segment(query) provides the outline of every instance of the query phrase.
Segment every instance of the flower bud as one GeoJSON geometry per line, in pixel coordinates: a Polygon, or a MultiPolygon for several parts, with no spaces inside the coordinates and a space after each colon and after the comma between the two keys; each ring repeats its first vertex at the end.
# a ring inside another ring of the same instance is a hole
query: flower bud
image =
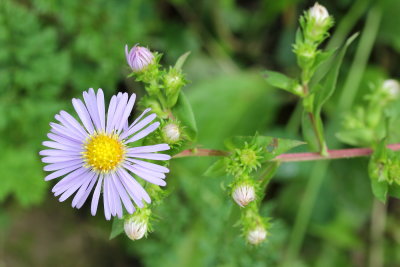
{"type": "Polygon", "coordinates": [[[249,231],[247,235],[247,240],[249,243],[253,245],[257,245],[264,241],[267,235],[267,231],[262,227],[260,226],[258,226],[252,230],[249,231]]]}
{"type": "Polygon", "coordinates": [[[178,125],[174,123],[169,123],[165,125],[162,130],[164,138],[167,143],[174,143],[180,140],[181,133],[178,125]]]}
{"type": "Polygon", "coordinates": [[[255,199],[255,191],[254,186],[244,183],[245,184],[241,184],[235,187],[232,194],[232,197],[237,204],[242,207],[243,207],[247,205],[255,199]]]}
{"type": "Polygon", "coordinates": [[[309,9],[309,13],[311,18],[315,19],[316,23],[319,24],[323,24],[325,20],[329,18],[329,14],[326,8],[318,3],[317,1],[312,8],[309,9]]]}
{"type": "Polygon", "coordinates": [[[136,45],[133,47],[128,51],[128,45],[126,45],[125,48],[125,52],[127,61],[133,72],[139,72],[144,70],[148,66],[152,63],[154,62],[154,56],[150,51],[150,50],[144,47],[138,46],[136,45]]]}
{"type": "Polygon", "coordinates": [[[125,232],[128,237],[133,240],[138,240],[142,238],[147,232],[147,222],[143,220],[141,221],[136,218],[131,218],[126,220],[125,219],[124,228],[125,232]]]}
{"type": "Polygon", "coordinates": [[[387,79],[389,80],[385,80],[382,86],[383,90],[391,97],[389,98],[395,99],[399,96],[400,92],[400,86],[399,82],[393,79],[387,79]]]}

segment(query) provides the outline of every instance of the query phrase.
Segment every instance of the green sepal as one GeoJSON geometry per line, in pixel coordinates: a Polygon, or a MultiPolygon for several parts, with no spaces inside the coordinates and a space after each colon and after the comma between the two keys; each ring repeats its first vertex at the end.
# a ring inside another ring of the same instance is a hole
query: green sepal
{"type": "Polygon", "coordinates": [[[287,139],[278,138],[267,136],[235,136],[225,140],[225,145],[228,149],[232,150],[243,147],[247,143],[261,148],[261,156],[263,156],[263,160],[267,161],[271,160],[277,156],[284,153],[289,150],[295,147],[306,144],[302,141],[287,139]]]}

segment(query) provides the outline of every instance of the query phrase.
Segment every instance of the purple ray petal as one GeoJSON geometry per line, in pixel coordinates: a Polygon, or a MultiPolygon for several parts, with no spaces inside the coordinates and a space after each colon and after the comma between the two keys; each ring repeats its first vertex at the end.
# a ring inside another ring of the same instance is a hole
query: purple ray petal
{"type": "Polygon", "coordinates": [[[132,126],[128,129],[128,131],[122,133],[121,135],[121,139],[123,139],[127,138],[133,134],[140,130],[151,122],[156,118],[156,114],[152,113],[154,114],[151,114],[138,123],[132,126]]]}
{"type": "Polygon", "coordinates": [[[151,200],[148,194],[144,189],[125,169],[121,168],[120,169],[122,174],[123,172],[124,176],[126,182],[130,182],[133,186],[134,192],[137,192],[147,203],[151,203],[151,200]]]}
{"type": "Polygon", "coordinates": [[[79,99],[75,99],[75,97],[72,101],[74,108],[83,124],[87,130],[90,134],[93,134],[94,130],[94,128],[89,114],[85,106],[81,100],[79,99]]]}
{"type": "Polygon", "coordinates": [[[160,124],[159,122],[155,122],[143,130],[136,134],[127,141],[125,142],[126,144],[134,142],[141,139],[145,137],[154,131],[158,128],[160,124]]]}
{"type": "Polygon", "coordinates": [[[44,157],[40,160],[44,163],[54,163],[65,162],[67,161],[80,159],[80,156],[67,156],[63,157],[53,156],[46,156],[48,157],[44,157]]]}
{"type": "Polygon", "coordinates": [[[88,92],[83,92],[83,96],[85,103],[86,106],[90,116],[97,130],[100,131],[101,129],[101,125],[100,120],[98,116],[97,101],[93,88],[90,88],[88,92]]]}
{"type": "Polygon", "coordinates": [[[97,104],[98,112],[101,128],[104,132],[105,130],[105,107],[104,94],[101,88],[99,88],[97,92],[97,104]]]}
{"type": "Polygon", "coordinates": [[[96,174],[92,179],[92,180],[89,185],[85,191],[85,192],[78,202],[76,206],[77,209],[80,209],[83,205],[91,192],[94,186],[94,185],[98,179],[98,175],[96,174]]]}
{"type": "Polygon", "coordinates": [[[82,168],[80,169],[75,170],[77,171],[72,172],[63,178],[52,188],[52,192],[54,193],[61,190],[63,188],[68,188],[78,180],[81,180],[81,178],[86,176],[89,174],[89,170],[82,168]]]}
{"type": "Polygon", "coordinates": [[[66,162],[50,164],[43,167],[44,171],[54,171],[70,167],[74,166],[78,166],[82,167],[83,163],[82,160],[73,160],[66,162]]]}
{"type": "Polygon", "coordinates": [[[122,96],[122,97],[118,103],[117,104],[116,110],[114,115],[112,119],[111,126],[111,130],[114,129],[116,129],[119,124],[120,124],[121,118],[126,107],[128,99],[128,94],[126,93],[125,92],[122,96]]]}
{"type": "Polygon", "coordinates": [[[66,119],[62,116],[59,114],[55,115],[55,117],[58,121],[62,123],[62,124],[66,129],[70,130],[71,134],[73,133],[75,135],[81,140],[86,138],[87,134],[85,134],[81,132],[73,125],[66,119]]]}
{"type": "Polygon", "coordinates": [[[165,173],[169,173],[169,169],[163,166],[156,164],[144,161],[133,159],[128,159],[130,158],[126,159],[129,161],[137,164],[148,169],[156,171],[165,173]]]}
{"type": "Polygon", "coordinates": [[[134,167],[134,168],[147,173],[152,176],[156,177],[157,178],[163,179],[167,176],[165,174],[161,172],[157,172],[152,170],[150,170],[137,164],[136,164],[132,166],[134,167]]]}
{"type": "Polygon", "coordinates": [[[50,174],[46,176],[44,180],[47,181],[54,179],[67,174],[79,168],[81,168],[81,165],[79,164],[76,165],[71,167],[66,167],[68,168],[61,169],[50,174]]]}
{"type": "Polygon", "coordinates": [[[56,123],[52,122],[51,121],[50,125],[52,129],[51,130],[56,133],[62,136],[65,136],[79,143],[80,142],[84,139],[80,134],[66,127],[56,123]]]}
{"type": "Polygon", "coordinates": [[[68,138],[63,137],[56,134],[50,133],[48,133],[47,136],[49,139],[64,145],[77,149],[77,148],[81,149],[82,147],[82,142],[78,142],[74,140],[72,140],[68,138]]]}
{"type": "Polygon", "coordinates": [[[111,213],[110,209],[108,195],[109,197],[109,189],[107,181],[107,177],[104,177],[103,194],[103,199],[104,211],[106,219],[106,220],[110,220],[111,218],[111,213]]]}
{"type": "Polygon", "coordinates": [[[111,173],[111,176],[116,189],[118,192],[125,207],[129,214],[132,214],[135,210],[135,209],[125,189],[121,183],[118,176],[116,176],[116,174],[111,173]]]}
{"type": "Polygon", "coordinates": [[[78,203],[80,199],[84,194],[89,185],[92,181],[96,174],[97,173],[92,172],[87,176],[86,180],[79,189],[74,198],[73,199],[72,203],[72,207],[75,207],[78,203]]]}
{"type": "Polygon", "coordinates": [[[121,117],[121,119],[119,125],[116,125],[117,134],[118,133],[120,133],[124,125],[127,123],[129,115],[131,114],[133,107],[135,102],[136,96],[135,94],[132,94],[125,108],[121,117]]]}
{"type": "Polygon", "coordinates": [[[153,184],[155,184],[161,186],[165,186],[166,184],[167,183],[163,180],[150,175],[147,173],[135,168],[132,166],[125,164],[124,167],[141,178],[153,184]]]}
{"type": "Polygon", "coordinates": [[[143,198],[140,192],[137,191],[136,188],[131,181],[131,180],[135,179],[126,172],[123,172],[123,169],[120,169],[116,171],[121,182],[124,186],[126,190],[129,195],[133,200],[136,204],[138,206],[141,208],[144,206],[142,200],[143,198]]]}
{"type": "Polygon", "coordinates": [[[111,196],[113,199],[113,203],[116,215],[120,218],[122,218],[122,212],[123,214],[122,207],[120,197],[117,190],[116,189],[112,178],[110,177],[109,181],[109,185],[111,190],[111,196]]]}
{"type": "Polygon", "coordinates": [[[84,136],[82,137],[86,137],[88,134],[79,122],[73,117],[68,113],[62,110],[61,112],[60,110],[60,116],[65,119],[66,123],[67,122],[78,131],[84,136]]]}
{"type": "Polygon", "coordinates": [[[155,160],[168,160],[172,157],[169,155],[165,154],[147,153],[126,153],[126,156],[130,157],[146,159],[155,160]]]}
{"type": "Polygon", "coordinates": [[[39,153],[39,155],[44,156],[81,156],[81,153],[77,151],[69,151],[53,149],[44,149],[46,150],[41,150],[39,153]]]}
{"type": "Polygon", "coordinates": [[[103,175],[100,175],[94,192],[93,195],[91,205],[91,212],[92,216],[96,215],[98,204],[100,196],[100,194],[103,182],[103,175]]]}
{"type": "Polygon", "coordinates": [[[127,152],[132,153],[143,153],[156,152],[163,151],[171,149],[170,148],[168,144],[158,144],[156,145],[152,145],[144,146],[129,148],[128,147],[127,152]]]}

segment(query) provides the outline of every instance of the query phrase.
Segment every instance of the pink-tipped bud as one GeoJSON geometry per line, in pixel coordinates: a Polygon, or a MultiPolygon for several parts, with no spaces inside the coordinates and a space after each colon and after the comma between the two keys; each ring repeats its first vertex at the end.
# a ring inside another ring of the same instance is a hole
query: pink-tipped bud
{"type": "Polygon", "coordinates": [[[388,94],[391,98],[395,99],[399,96],[400,92],[400,86],[399,82],[393,79],[387,79],[389,80],[385,80],[382,86],[384,91],[388,93],[388,94]]]}
{"type": "Polygon", "coordinates": [[[149,49],[139,46],[136,45],[129,50],[128,45],[126,45],[125,48],[125,52],[127,61],[129,65],[134,72],[139,72],[144,70],[148,66],[153,63],[154,59],[154,56],[149,49]]]}
{"type": "Polygon", "coordinates": [[[255,191],[254,186],[247,184],[242,184],[235,187],[233,193],[232,192],[232,197],[237,204],[242,207],[246,206],[247,205],[255,199],[255,191]]]}
{"type": "Polygon", "coordinates": [[[313,7],[311,7],[309,11],[310,15],[310,17],[315,19],[316,23],[319,24],[323,23],[329,16],[329,14],[326,8],[318,3],[316,2],[313,7]]]}
{"type": "Polygon", "coordinates": [[[127,220],[126,220],[124,224],[124,229],[127,236],[132,240],[138,240],[142,238],[147,232],[147,223],[144,221],[142,221],[142,222],[136,219],[132,218],[127,220]]]}
{"type": "Polygon", "coordinates": [[[247,235],[247,240],[250,244],[254,245],[258,245],[259,244],[265,240],[267,235],[267,232],[263,227],[259,226],[254,229],[249,231],[247,235]]]}

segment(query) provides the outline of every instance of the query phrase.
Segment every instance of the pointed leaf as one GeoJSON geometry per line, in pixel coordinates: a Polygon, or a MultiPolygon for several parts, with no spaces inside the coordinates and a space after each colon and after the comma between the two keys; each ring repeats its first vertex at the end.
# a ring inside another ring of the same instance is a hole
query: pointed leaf
{"type": "Polygon", "coordinates": [[[109,239],[111,240],[119,235],[124,232],[124,221],[123,219],[115,218],[114,219],[112,224],[112,228],[109,239]]]}
{"type": "Polygon", "coordinates": [[[196,140],[197,134],[197,127],[195,119],[190,102],[188,100],[183,92],[181,90],[178,100],[176,104],[173,108],[173,113],[179,120],[182,124],[184,128],[183,130],[186,134],[187,135],[189,140],[192,141],[196,140]]]}
{"type": "Polygon", "coordinates": [[[176,69],[181,70],[183,65],[187,59],[191,52],[189,52],[191,51],[187,52],[180,56],[177,61],[174,67],[176,69]]]}

